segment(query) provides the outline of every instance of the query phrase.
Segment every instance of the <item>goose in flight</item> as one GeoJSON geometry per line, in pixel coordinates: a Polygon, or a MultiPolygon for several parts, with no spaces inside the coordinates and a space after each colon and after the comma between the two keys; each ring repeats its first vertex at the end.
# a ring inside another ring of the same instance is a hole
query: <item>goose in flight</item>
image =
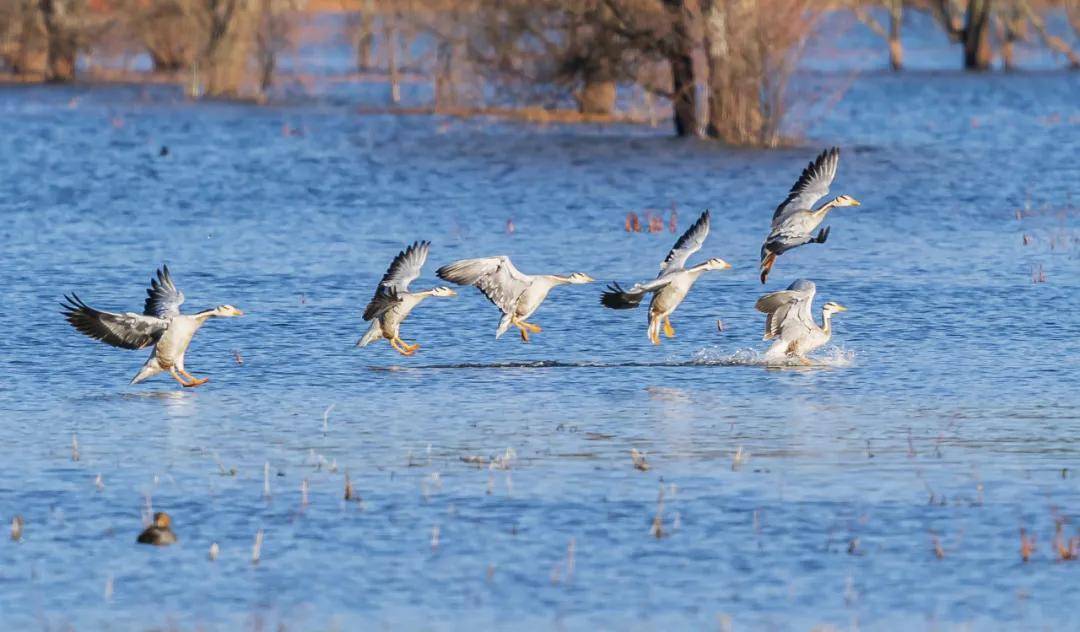
{"type": "Polygon", "coordinates": [[[660,344],[660,328],[662,324],[665,335],[671,339],[675,333],[670,321],[670,315],[678,306],[701,274],[706,271],[728,269],[732,266],[720,258],[712,258],[698,265],[686,267],[688,258],[701,248],[709,232],[710,214],[707,209],[699,218],[677,241],[660,266],[660,273],[654,280],[636,284],[629,289],[624,289],[617,283],[612,283],[602,296],[601,303],[606,307],[614,309],[627,309],[636,308],[647,293],[653,293],[649,309],[648,336],[654,345],[660,344]]]}
{"type": "Polygon", "coordinates": [[[151,280],[142,314],[130,312],[118,313],[100,311],[87,305],[74,293],[65,297],[66,303],[62,304],[63,314],[69,323],[85,335],[116,347],[135,350],[153,346],[152,353],[130,384],[135,384],[166,371],[184,387],[196,387],[207,382],[210,378],[196,378],[185,370],[184,361],[186,351],[194,335],[209,318],[243,316],[242,311],[230,305],[222,305],[190,315],[181,314],[180,307],[184,301],[184,294],[175,286],[167,266],[162,266],[151,280]]]}
{"type": "Polygon", "coordinates": [[[758,299],[754,308],[766,314],[764,340],[775,340],[764,356],[766,360],[771,362],[795,359],[804,364],[809,364],[806,355],[827,343],[832,336],[831,319],[832,314],[848,310],[844,306],[831,301],[824,304],[822,311],[822,326],[817,325],[811,313],[816,287],[812,281],[801,279],[791,284],[786,290],[769,293],[758,299]]]}
{"type": "Polygon", "coordinates": [[[814,211],[813,206],[829,192],[829,188],[836,174],[839,158],[839,149],[834,147],[823,152],[805,168],[785,199],[774,212],[770,231],[761,249],[760,278],[764,284],[777,257],[787,251],[809,243],[825,243],[830,231],[829,227],[823,228],[814,236],[814,232],[824,220],[831,209],[841,207],[860,206],[859,202],[850,196],[840,195],[814,211]]]}
{"type": "Polygon", "coordinates": [[[566,276],[558,275],[528,275],[519,271],[507,256],[496,256],[483,258],[460,260],[441,267],[436,272],[438,277],[451,283],[474,286],[490,300],[503,314],[496,332],[496,338],[501,337],[511,325],[517,327],[524,342],[529,342],[529,333],[538,333],[542,328],[526,321],[540,306],[554,287],[566,284],[582,284],[596,281],[587,274],[576,272],[566,276]]]}
{"type": "Polygon", "coordinates": [[[429,297],[448,297],[457,295],[455,291],[446,287],[437,287],[426,291],[409,292],[409,284],[418,277],[427,258],[430,245],[430,241],[418,241],[409,246],[394,258],[379,284],[373,297],[365,308],[363,319],[371,322],[369,329],[356,344],[361,348],[381,338],[387,339],[395,350],[403,355],[412,356],[421,345],[405,343],[400,337],[400,324],[416,306],[429,297]]]}

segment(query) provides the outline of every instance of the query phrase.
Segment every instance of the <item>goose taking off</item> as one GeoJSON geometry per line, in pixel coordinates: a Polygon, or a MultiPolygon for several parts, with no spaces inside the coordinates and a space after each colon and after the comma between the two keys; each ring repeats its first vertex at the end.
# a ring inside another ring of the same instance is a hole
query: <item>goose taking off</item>
{"type": "Polygon", "coordinates": [[[184,356],[193,336],[209,318],[243,316],[242,311],[230,305],[223,305],[191,315],[180,314],[180,307],[184,301],[184,295],[174,284],[167,266],[163,266],[151,280],[142,314],[104,312],[90,307],[75,294],[65,297],[67,304],[62,304],[64,317],[78,330],[88,336],[116,347],[135,350],[153,346],[153,352],[130,384],[135,384],[166,371],[184,387],[194,387],[206,383],[210,378],[196,378],[185,370],[184,356]]]}
{"type": "Polygon", "coordinates": [[[555,275],[527,275],[519,271],[506,255],[483,258],[460,260],[439,268],[436,273],[439,278],[455,284],[474,286],[502,311],[503,316],[496,331],[496,338],[501,337],[511,325],[517,327],[524,342],[529,342],[529,332],[538,333],[542,328],[526,321],[540,306],[555,286],[566,284],[582,284],[596,281],[587,274],[576,272],[567,276],[555,275]]]}
{"type": "Polygon", "coordinates": [[[806,167],[786,198],[775,210],[772,220],[771,229],[761,249],[761,282],[765,283],[776,257],[791,249],[810,243],[825,243],[830,231],[829,227],[823,228],[814,236],[814,232],[823,221],[830,210],[839,207],[860,206],[859,202],[850,196],[841,195],[826,203],[816,210],[812,209],[814,204],[828,194],[830,185],[835,177],[839,158],[839,149],[834,147],[823,152],[806,167]]]}
{"type": "Polygon", "coordinates": [[[786,290],[769,293],[758,299],[754,308],[766,314],[764,341],[776,339],[765,355],[766,361],[776,361],[792,358],[797,359],[804,364],[809,364],[806,355],[827,343],[832,336],[831,317],[833,313],[846,311],[846,307],[831,301],[824,304],[822,311],[822,325],[818,326],[811,313],[816,287],[812,281],[801,279],[791,284],[786,290]]]}
{"type": "Polygon", "coordinates": [[[695,266],[686,267],[687,259],[701,248],[709,232],[710,214],[707,209],[699,218],[677,241],[660,266],[660,274],[652,281],[636,284],[626,291],[617,283],[612,283],[602,296],[601,303],[606,307],[614,309],[629,309],[637,307],[647,293],[654,293],[650,304],[648,334],[650,340],[656,345],[660,344],[660,328],[662,323],[666,337],[673,337],[675,333],[670,322],[670,315],[678,306],[701,274],[708,270],[719,270],[731,268],[730,264],[719,258],[713,258],[695,266]]]}
{"type": "Polygon", "coordinates": [[[370,327],[356,345],[363,347],[381,338],[387,339],[395,350],[403,355],[410,356],[419,348],[419,344],[408,345],[400,337],[399,329],[402,322],[419,303],[431,296],[442,297],[456,296],[456,292],[446,287],[437,287],[426,291],[410,292],[408,287],[420,274],[429,252],[430,241],[418,241],[409,246],[395,257],[380,282],[373,297],[364,310],[363,319],[372,323],[370,327]]]}

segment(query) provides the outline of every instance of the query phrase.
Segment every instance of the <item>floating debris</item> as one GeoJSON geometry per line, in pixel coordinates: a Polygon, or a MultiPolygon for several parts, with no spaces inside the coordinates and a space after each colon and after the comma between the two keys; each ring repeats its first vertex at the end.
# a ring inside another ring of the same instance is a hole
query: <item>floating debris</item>
{"type": "Polygon", "coordinates": [[[209,548],[208,557],[210,561],[215,561],[218,557],[220,551],[219,546],[216,542],[213,542],[209,548]]]}
{"type": "Polygon", "coordinates": [[[640,452],[633,447],[630,452],[633,464],[635,468],[641,471],[647,471],[651,468],[647,461],[644,453],[640,452]]]}
{"type": "Polygon", "coordinates": [[[433,552],[437,550],[439,545],[440,537],[440,528],[437,524],[432,527],[430,545],[433,552]]]}
{"type": "Polygon", "coordinates": [[[309,490],[309,486],[308,479],[304,478],[301,484],[301,508],[308,506],[309,502],[308,494],[309,490]]]}
{"type": "Polygon", "coordinates": [[[235,363],[240,366],[244,366],[244,360],[242,355],[240,351],[237,349],[232,352],[235,363]]]}
{"type": "Polygon", "coordinates": [[[77,435],[73,433],[72,435],[71,452],[71,461],[76,462],[80,460],[80,455],[79,446],[77,438],[77,435]]]}
{"type": "Polygon", "coordinates": [[[94,483],[96,488],[99,492],[104,490],[105,486],[103,480],[102,474],[98,473],[95,479],[94,483]]]}
{"type": "Polygon", "coordinates": [[[469,464],[476,465],[480,466],[488,464],[488,459],[485,457],[474,455],[465,455],[459,457],[462,462],[469,464]]]}
{"type": "Polygon", "coordinates": [[[24,521],[21,515],[16,515],[12,520],[11,525],[10,536],[13,541],[20,541],[23,533],[24,521]]]}

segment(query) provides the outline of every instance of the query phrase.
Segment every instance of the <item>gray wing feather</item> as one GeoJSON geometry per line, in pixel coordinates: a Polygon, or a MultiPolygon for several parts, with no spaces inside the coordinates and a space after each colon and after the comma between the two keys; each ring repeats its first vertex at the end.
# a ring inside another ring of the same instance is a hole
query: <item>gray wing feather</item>
{"type": "Polygon", "coordinates": [[[811,307],[816,290],[816,286],[812,281],[801,279],[791,284],[788,289],[767,294],[758,299],[755,305],[756,309],[766,314],[765,333],[763,339],[768,340],[784,334],[786,330],[809,328],[813,323],[811,313],[811,307]]]}
{"type": "Polygon", "coordinates": [[[532,278],[519,272],[507,256],[492,257],[462,260],[443,266],[436,271],[436,275],[443,280],[460,285],[471,285],[477,288],[505,314],[511,314],[516,311],[518,299],[532,283],[532,278]]]}
{"type": "Polygon", "coordinates": [[[73,293],[70,297],[65,296],[67,303],[62,303],[63,314],[70,324],[83,334],[116,347],[135,350],[144,348],[157,342],[169,326],[169,321],[155,316],[128,312],[122,314],[100,311],[89,306],[73,293]]]}
{"type": "Polygon", "coordinates": [[[677,241],[661,265],[660,270],[675,269],[680,269],[684,267],[688,258],[702,247],[710,229],[710,212],[706,209],[698,219],[677,241]]]}
{"type": "Polygon", "coordinates": [[[399,293],[407,293],[409,284],[419,276],[428,255],[430,245],[430,241],[417,241],[398,254],[391,263],[379,284],[381,288],[393,288],[399,293]]]}
{"type": "Polygon", "coordinates": [[[831,184],[836,174],[840,150],[834,147],[824,151],[812,162],[806,167],[784,201],[778,206],[773,215],[773,224],[792,212],[812,209],[815,203],[828,193],[831,184]]]}
{"type": "Polygon", "coordinates": [[[165,319],[170,319],[180,314],[180,307],[185,299],[183,293],[175,286],[167,265],[163,265],[161,269],[156,271],[156,278],[151,278],[151,287],[146,290],[147,296],[144,305],[144,315],[165,319]]]}

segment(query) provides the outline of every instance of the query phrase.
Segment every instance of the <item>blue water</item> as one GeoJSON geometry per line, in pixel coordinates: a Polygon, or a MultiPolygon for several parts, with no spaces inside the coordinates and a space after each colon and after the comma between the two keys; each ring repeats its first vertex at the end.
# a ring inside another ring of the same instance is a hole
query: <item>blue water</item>
{"type": "Polygon", "coordinates": [[[363,627],[716,627],[806,629],[819,625],[881,629],[970,625],[977,628],[1068,627],[1079,595],[1076,562],[1059,562],[1051,544],[1056,518],[1077,534],[1080,370],[1080,76],[1060,72],[986,76],[916,72],[905,74],[803,75],[798,85],[824,93],[843,83],[842,99],[802,120],[808,140],[790,149],[757,152],[675,140],[651,127],[535,126],[480,120],[355,115],[353,107],[315,104],[275,107],[186,103],[170,90],[23,87],[0,89],[0,274],[6,334],[0,347],[0,414],[6,450],[0,465],[0,519],[25,518],[22,541],[0,540],[0,616],[5,628],[353,629],[363,627]],[[363,307],[393,254],[413,239],[432,239],[431,259],[415,287],[435,286],[434,268],[457,258],[508,253],[525,273],[586,272],[606,282],[649,279],[677,235],[624,233],[624,214],[676,206],[681,231],[706,207],[713,211],[712,233],[696,260],[719,255],[736,267],[704,277],[672,318],[678,337],[654,348],[646,338],[645,312],[606,312],[597,304],[601,285],[559,287],[533,319],[544,328],[527,346],[511,335],[494,340],[498,312],[474,290],[425,303],[404,323],[404,338],[423,347],[406,359],[382,342],[357,350],[363,307]],[[165,377],[128,387],[146,354],[107,347],[76,333],[59,315],[59,299],[73,290],[95,307],[138,311],[150,273],[167,262],[192,311],[229,302],[248,316],[211,322],[195,337],[186,366],[209,384],[187,391],[165,377]],[[828,143],[844,148],[834,192],[855,195],[864,206],[834,212],[829,243],[784,254],[764,289],[756,280],[757,252],[773,209],[806,162],[828,143]],[[763,324],[755,299],[802,276],[816,281],[820,298],[848,305],[813,369],[774,370],[756,364],[763,324]],[[148,503],[171,514],[181,543],[163,550],[134,544],[148,503]],[[1019,556],[1021,526],[1036,536],[1039,547],[1026,565],[1019,556]],[[663,538],[650,536],[661,490],[663,538]],[[633,468],[630,448],[647,453],[649,471],[633,468]],[[345,472],[362,501],[344,501],[345,472]],[[258,530],[264,537],[259,564],[250,562],[258,530]]]}

